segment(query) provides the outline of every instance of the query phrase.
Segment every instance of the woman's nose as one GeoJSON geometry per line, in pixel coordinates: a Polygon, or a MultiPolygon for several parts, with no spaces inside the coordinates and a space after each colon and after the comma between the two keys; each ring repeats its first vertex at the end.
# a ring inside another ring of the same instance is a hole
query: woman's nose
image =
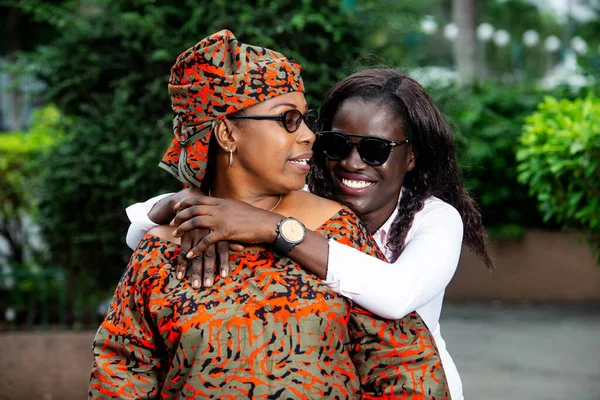
{"type": "Polygon", "coordinates": [[[360,157],[357,146],[353,144],[351,152],[345,158],[340,161],[340,166],[349,171],[359,171],[363,170],[368,166],[364,162],[360,157]]]}
{"type": "Polygon", "coordinates": [[[309,128],[305,122],[303,121],[300,125],[297,132],[297,141],[301,143],[306,143],[311,145],[315,143],[314,142],[316,138],[315,133],[310,129],[309,128]]]}

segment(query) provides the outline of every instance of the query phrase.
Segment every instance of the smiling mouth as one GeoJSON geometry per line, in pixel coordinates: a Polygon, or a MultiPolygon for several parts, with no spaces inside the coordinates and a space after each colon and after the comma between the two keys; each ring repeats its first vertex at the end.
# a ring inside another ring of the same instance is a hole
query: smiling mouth
{"type": "Polygon", "coordinates": [[[352,189],[364,189],[369,187],[373,185],[374,183],[375,182],[360,180],[352,180],[344,178],[340,178],[340,182],[345,186],[352,189]]]}
{"type": "Polygon", "coordinates": [[[310,161],[310,160],[308,157],[307,159],[289,160],[287,161],[293,164],[302,165],[308,165],[310,161]]]}

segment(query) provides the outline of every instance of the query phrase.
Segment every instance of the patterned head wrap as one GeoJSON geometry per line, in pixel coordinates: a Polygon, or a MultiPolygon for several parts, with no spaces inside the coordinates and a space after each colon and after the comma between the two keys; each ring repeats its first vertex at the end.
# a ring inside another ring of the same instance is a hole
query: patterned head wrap
{"type": "Polygon", "coordinates": [[[301,69],[300,65],[277,52],[265,48],[239,43],[231,31],[223,30],[202,40],[194,46],[181,54],[172,68],[168,87],[174,113],[173,130],[175,137],[159,165],[185,184],[200,187],[206,171],[209,144],[213,129],[220,120],[224,120],[226,116],[274,97],[296,91],[305,91],[300,74],[301,69]]]}

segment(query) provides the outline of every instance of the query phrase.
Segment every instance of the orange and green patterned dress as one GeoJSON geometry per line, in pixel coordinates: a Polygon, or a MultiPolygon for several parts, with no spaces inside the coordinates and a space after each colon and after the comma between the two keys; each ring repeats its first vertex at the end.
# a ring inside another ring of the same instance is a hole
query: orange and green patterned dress
{"type": "MultiPolygon", "coordinates": [[[[89,387],[89,399],[185,399],[208,398],[231,399],[344,399],[348,398],[449,399],[448,388],[434,340],[418,315],[414,313],[397,322],[381,319],[353,305],[287,258],[280,258],[271,251],[240,252],[231,256],[231,277],[217,280],[211,288],[193,289],[189,281],[176,279],[174,265],[180,246],[148,234],[139,244],[117,288],[109,311],[94,340],[94,362],[89,387]]],[[[365,228],[351,211],[344,209],[323,224],[317,232],[370,254],[383,257],[365,228]]]]}

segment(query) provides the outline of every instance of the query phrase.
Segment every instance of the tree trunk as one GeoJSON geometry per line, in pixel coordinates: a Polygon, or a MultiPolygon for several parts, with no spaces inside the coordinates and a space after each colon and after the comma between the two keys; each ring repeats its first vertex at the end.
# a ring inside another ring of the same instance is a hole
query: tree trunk
{"type": "MultiPolygon", "coordinates": [[[[8,15],[4,32],[6,40],[7,59],[9,62],[14,60],[15,55],[21,49],[20,32],[20,11],[16,6],[8,8],[8,15]]],[[[10,96],[12,105],[10,119],[8,122],[9,129],[13,131],[19,130],[22,128],[21,123],[21,95],[19,86],[15,86],[10,92],[10,96]]],[[[17,73],[13,73],[9,75],[11,83],[17,79],[17,73]]]]}
{"type": "Polygon", "coordinates": [[[454,42],[454,58],[460,84],[468,84],[478,77],[478,45],[476,35],[476,31],[478,16],[478,0],[453,0],[453,18],[458,28],[458,35],[454,42]]]}

